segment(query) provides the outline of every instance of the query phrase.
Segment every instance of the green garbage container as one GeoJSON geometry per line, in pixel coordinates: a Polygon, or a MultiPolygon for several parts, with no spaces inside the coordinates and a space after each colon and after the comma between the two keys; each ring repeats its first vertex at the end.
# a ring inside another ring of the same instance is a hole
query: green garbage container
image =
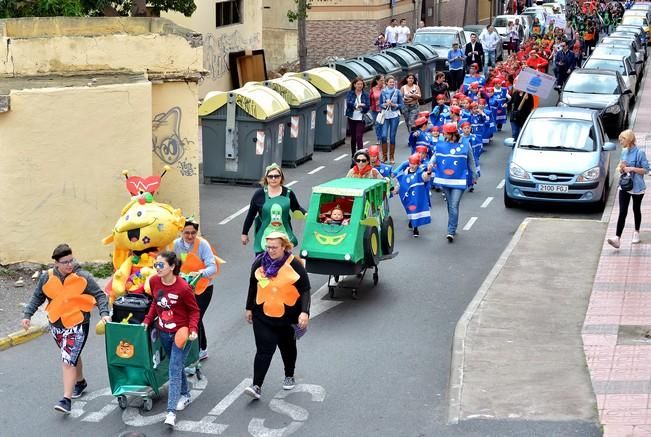
{"type": "Polygon", "coordinates": [[[402,70],[401,66],[396,59],[384,53],[371,53],[363,56],[357,59],[362,60],[369,64],[379,73],[386,75],[393,75],[396,80],[396,87],[400,84],[406,75],[402,70]]]}
{"type": "Polygon", "coordinates": [[[431,86],[434,82],[437,70],[436,71],[436,66],[438,55],[435,50],[428,46],[423,44],[408,44],[401,47],[413,52],[421,61],[423,65],[420,71],[419,78],[419,82],[424,84],[427,83],[427,86],[421,84],[421,91],[424,103],[432,100],[431,86]]]}
{"type": "Polygon", "coordinates": [[[370,89],[370,85],[374,77],[378,74],[374,68],[369,64],[362,60],[356,59],[346,59],[348,60],[338,61],[328,64],[328,67],[333,68],[342,73],[351,81],[356,77],[360,77],[364,81],[366,89],[370,89]]]}
{"type": "Polygon", "coordinates": [[[321,100],[316,112],[315,150],[331,151],[337,147],[345,141],[347,125],[345,114],[345,104],[346,94],[350,87],[350,81],[340,71],[327,67],[319,67],[300,73],[289,73],[290,75],[302,77],[318,89],[321,94],[321,100]]]}
{"type": "Polygon", "coordinates": [[[283,152],[282,148],[287,124],[290,120],[290,108],[284,98],[272,89],[259,84],[249,83],[243,87],[229,92],[212,92],[208,93],[199,109],[202,125],[203,175],[205,183],[222,182],[257,183],[263,175],[265,167],[274,162],[281,163],[283,152]]]}
{"type": "Polygon", "coordinates": [[[283,145],[282,164],[286,166],[294,167],[312,158],[314,149],[316,125],[316,115],[317,107],[321,99],[321,95],[315,87],[305,80],[296,76],[286,75],[281,78],[271,80],[264,82],[265,86],[269,87],[280,94],[290,106],[290,122],[285,133],[283,145]]]}

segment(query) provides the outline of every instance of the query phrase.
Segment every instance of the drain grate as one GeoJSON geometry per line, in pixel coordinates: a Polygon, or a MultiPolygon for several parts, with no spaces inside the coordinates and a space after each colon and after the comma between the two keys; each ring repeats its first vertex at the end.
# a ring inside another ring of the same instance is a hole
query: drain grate
{"type": "Polygon", "coordinates": [[[647,344],[651,345],[651,325],[619,325],[617,344],[622,345],[632,345],[647,344]]]}

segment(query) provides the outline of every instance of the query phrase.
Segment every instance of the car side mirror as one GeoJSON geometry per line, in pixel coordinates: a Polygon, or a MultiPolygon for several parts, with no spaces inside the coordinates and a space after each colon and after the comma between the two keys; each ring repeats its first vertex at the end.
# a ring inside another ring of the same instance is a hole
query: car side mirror
{"type": "Polygon", "coordinates": [[[511,138],[506,138],[503,143],[505,147],[513,148],[515,144],[515,138],[509,137],[511,138]]]}
{"type": "Polygon", "coordinates": [[[616,146],[614,143],[610,142],[605,142],[602,148],[602,150],[607,151],[614,151],[616,150],[616,146]]]}

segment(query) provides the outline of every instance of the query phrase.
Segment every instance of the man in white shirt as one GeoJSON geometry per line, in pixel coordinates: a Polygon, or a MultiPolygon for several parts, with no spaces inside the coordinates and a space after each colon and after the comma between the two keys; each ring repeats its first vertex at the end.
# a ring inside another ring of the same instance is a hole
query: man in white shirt
{"type": "Polygon", "coordinates": [[[492,25],[489,24],[482,32],[479,37],[481,43],[484,51],[485,62],[483,71],[485,76],[489,66],[495,66],[496,60],[496,51],[497,45],[502,43],[501,38],[492,25]]]}
{"type": "Polygon", "coordinates": [[[406,25],[406,21],[407,20],[403,19],[400,22],[400,26],[397,27],[397,45],[402,45],[406,44],[409,40],[410,34],[410,30],[408,26],[406,25]]]}
{"type": "Polygon", "coordinates": [[[398,28],[396,19],[392,19],[389,25],[389,26],[386,27],[385,32],[385,40],[389,45],[391,47],[395,47],[397,42],[397,32],[398,28]]]}

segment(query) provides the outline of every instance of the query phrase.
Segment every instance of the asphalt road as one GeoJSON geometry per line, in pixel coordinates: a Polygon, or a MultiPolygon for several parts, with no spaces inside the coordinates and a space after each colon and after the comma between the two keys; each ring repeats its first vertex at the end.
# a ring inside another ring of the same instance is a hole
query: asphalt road
{"type": "MultiPolygon", "coordinates": [[[[601,213],[565,208],[505,209],[502,200],[502,182],[509,149],[501,145],[509,130],[507,125],[504,132],[497,134],[481,158],[482,175],[474,193],[466,193],[462,199],[459,236],[452,245],[445,240],[447,214],[440,194],[432,193],[433,224],[421,228],[421,238],[412,239],[401,204],[393,198],[392,212],[396,225],[396,246],[400,256],[380,264],[380,282],[375,288],[367,277],[356,301],[351,299],[349,291],[339,291],[335,300],[329,300],[323,287],[327,277],[311,275],[314,296],[312,320],[308,334],[300,341],[296,376],[299,387],[290,394],[282,391],[282,366],[278,353],[264,383],[262,400],[253,402],[238,392],[249,383],[255,349],[252,331],[242,318],[252,249],[238,242],[244,214],[225,220],[247,205],[254,188],[228,185],[201,186],[202,230],[228,264],[224,265],[206,318],[210,358],[204,362],[204,380],[195,383],[195,402],[178,415],[179,427],[175,435],[274,436],[286,435],[309,436],[546,436],[591,435],[595,430],[591,424],[471,420],[452,426],[446,424],[447,395],[451,342],[456,322],[525,216],[601,219],[601,213]]],[[[109,391],[103,339],[92,334],[84,352],[85,372],[89,385],[88,394],[73,404],[74,414],[64,418],[51,409],[61,394],[59,357],[49,335],[0,353],[1,436],[67,435],[72,436],[115,436],[127,431],[137,431],[152,437],[169,434],[162,424],[165,400],[157,401],[151,413],[140,413],[137,403],[121,412],[109,391]]],[[[307,205],[312,186],[344,175],[349,165],[348,144],[328,153],[315,153],[313,160],[285,172],[302,205],[307,205]]],[[[407,133],[403,123],[399,131],[399,145],[406,144],[407,133]]],[[[405,160],[408,148],[400,145],[396,158],[405,160]]],[[[303,224],[294,222],[300,240],[303,224]]],[[[365,138],[372,142],[373,132],[367,132],[365,138]]]]}

